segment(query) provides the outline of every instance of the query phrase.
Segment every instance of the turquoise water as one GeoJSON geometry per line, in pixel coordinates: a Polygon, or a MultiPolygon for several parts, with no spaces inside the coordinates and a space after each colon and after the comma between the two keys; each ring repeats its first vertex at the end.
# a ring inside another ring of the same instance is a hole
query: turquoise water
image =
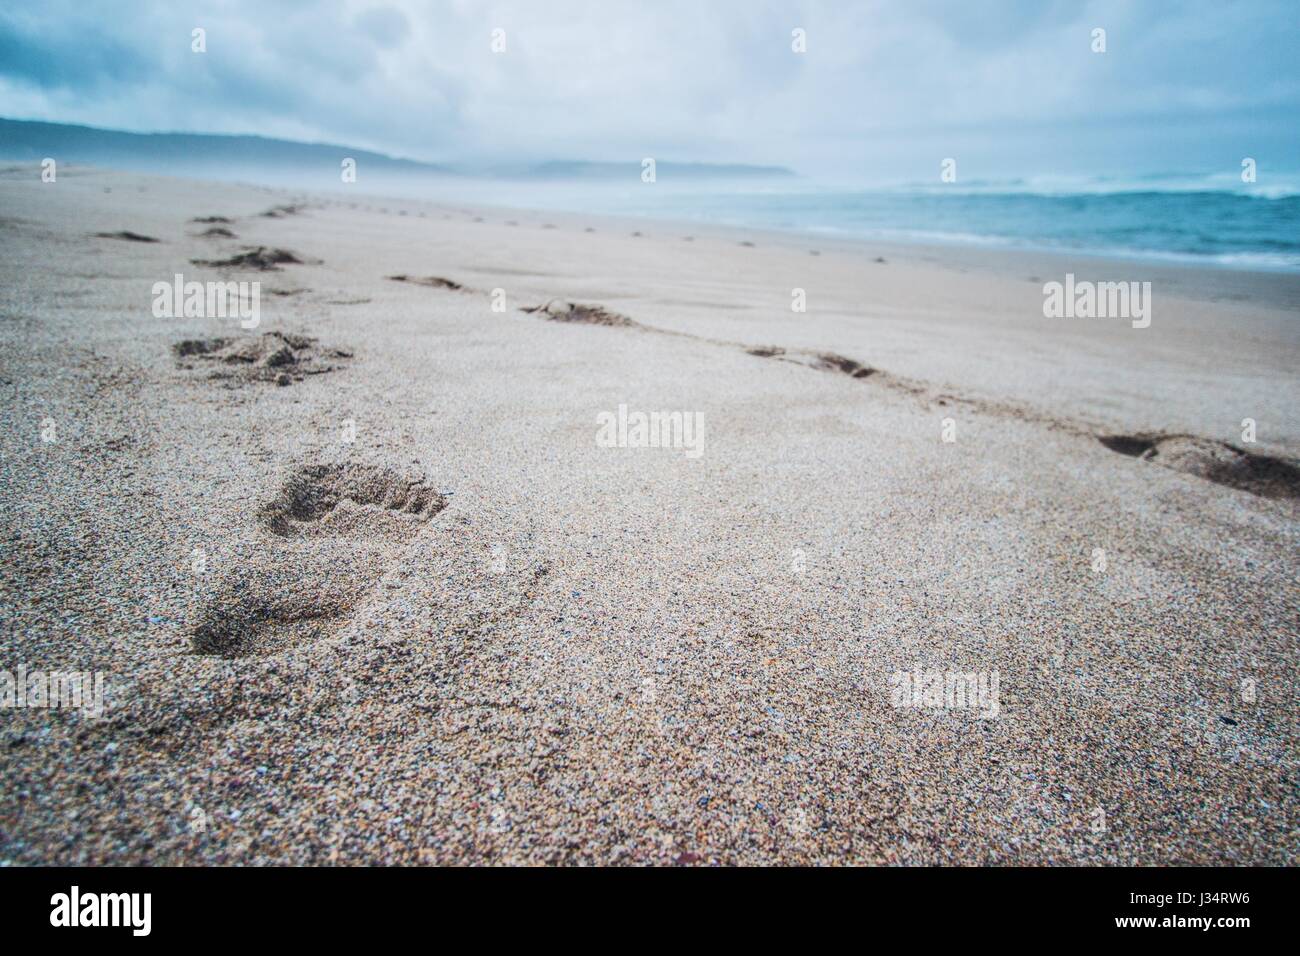
{"type": "Polygon", "coordinates": [[[1300,177],[1243,185],[1229,175],[1214,177],[1150,177],[1142,179],[1045,183],[1023,182],[848,188],[810,185],[802,181],[664,183],[503,182],[459,183],[455,194],[462,199],[502,205],[628,215],[901,242],[954,243],[1055,250],[1184,261],[1235,268],[1300,271],[1300,177]]]}

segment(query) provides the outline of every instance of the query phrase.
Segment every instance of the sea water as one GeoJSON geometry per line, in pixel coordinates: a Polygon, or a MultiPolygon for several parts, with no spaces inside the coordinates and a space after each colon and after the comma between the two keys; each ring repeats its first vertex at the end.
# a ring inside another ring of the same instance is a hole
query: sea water
{"type": "Polygon", "coordinates": [[[1229,175],[1169,175],[1121,179],[910,184],[847,187],[801,180],[667,182],[662,174],[654,184],[629,176],[627,182],[461,180],[453,185],[456,198],[503,206],[622,215],[895,242],[946,243],[1069,251],[1114,256],[1161,259],[1236,268],[1300,272],[1300,176],[1272,177],[1268,183],[1244,184],[1229,175]]]}

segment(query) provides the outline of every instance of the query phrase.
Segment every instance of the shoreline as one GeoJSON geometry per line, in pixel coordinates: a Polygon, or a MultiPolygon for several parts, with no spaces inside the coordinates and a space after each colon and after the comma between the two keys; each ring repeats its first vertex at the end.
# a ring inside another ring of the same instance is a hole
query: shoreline
{"type": "MultiPolygon", "coordinates": [[[[1256,269],[1205,261],[1162,260],[1160,254],[1124,256],[1103,251],[1025,246],[889,240],[850,235],[818,234],[810,230],[772,228],[692,221],[662,217],[597,213],[404,197],[400,195],[357,193],[373,204],[424,205],[437,210],[542,223],[564,220],[575,226],[603,223],[645,235],[706,236],[740,242],[761,238],[775,245],[807,252],[832,249],[871,257],[880,256],[956,270],[982,270],[1005,277],[1017,277],[1021,272],[1043,273],[1045,281],[1062,278],[1066,271],[1077,270],[1077,275],[1101,281],[1123,277],[1159,282],[1179,294],[1216,300],[1245,301],[1300,310],[1300,269],[1256,269]]],[[[247,184],[252,188],[267,188],[284,194],[337,203],[340,197],[331,191],[311,192],[247,184]]]]}
{"type": "MultiPolygon", "coordinates": [[[[536,207],[477,201],[462,202],[448,197],[431,197],[383,191],[369,192],[365,185],[311,189],[267,182],[142,173],[77,163],[64,168],[71,172],[91,171],[205,185],[230,185],[308,197],[317,202],[336,202],[349,195],[373,203],[421,205],[442,211],[449,210],[544,220],[561,215],[568,219],[647,226],[683,234],[702,233],[725,237],[786,239],[799,248],[838,247],[893,254],[897,257],[940,263],[951,256],[970,268],[996,268],[1008,258],[1039,264],[1042,270],[1059,269],[1063,263],[1077,263],[1087,274],[1119,274],[1140,270],[1142,278],[1165,281],[1177,287],[1185,284],[1199,295],[1209,290],[1214,275],[1231,285],[1233,294],[1249,294],[1252,279],[1265,281],[1274,277],[1294,280],[1294,291],[1270,304],[1300,307],[1300,266],[1262,267],[1219,261],[1216,256],[1158,250],[1121,250],[1093,247],[1066,247],[1037,244],[1031,240],[981,241],[906,239],[860,235],[831,228],[750,226],[646,214],[642,215],[611,212],[588,212],[562,207],[536,207]],[[1204,281],[1189,281],[1189,274],[1204,274],[1204,281]]],[[[29,161],[15,168],[15,160],[0,160],[6,170],[35,168],[29,161]]],[[[481,187],[494,181],[471,178],[465,180],[481,187]]],[[[505,184],[517,188],[528,183],[508,179],[505,184]]],[[[545,190],[549,181],[542,180],[536,185],[545,190]]]]}

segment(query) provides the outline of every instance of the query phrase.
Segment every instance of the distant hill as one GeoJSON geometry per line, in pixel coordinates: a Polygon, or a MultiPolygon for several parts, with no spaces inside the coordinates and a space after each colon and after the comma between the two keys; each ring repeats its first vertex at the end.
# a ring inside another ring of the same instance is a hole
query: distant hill
{"type": "MultiPolygon", "coordinates": [[[[551,161],[538,164],[489,165],[480,167],[444,165],[390,157],[383,154],[341,145],[299,142],[248,135],[177,133],[136,133],[74,125],[0,118],[0,158],[38,162],[47,156],[66,163],[185,176],[196,175],[221,179],[244,178],[259,181],[299,178],[306,169],[321,177],[323,183],[337,182],[342,158],[355,158],[363,176],[474,176],[537,179],[640,180],[641,158],[628,162],[551,161]]],[[[794,176],[790,170],[782,167],[658,161],[657,177],[683,179],[794,176]]]]}
{"type": "Polygon", "coordinates": [[[73,125],[4,119],[0,118],[0,158],[38,161],[49,156],[61,162],[102,166],[111,168],[180,174],[190,171],[219,172],[237,168],[256,168],[323,166],[336,175],[342,158],[355,158],[361,167],[382,172],[439,174],[449,172],[444,167],[336,145],[297,142],[246,135],[171,133],[135,133],[73,125]]]}

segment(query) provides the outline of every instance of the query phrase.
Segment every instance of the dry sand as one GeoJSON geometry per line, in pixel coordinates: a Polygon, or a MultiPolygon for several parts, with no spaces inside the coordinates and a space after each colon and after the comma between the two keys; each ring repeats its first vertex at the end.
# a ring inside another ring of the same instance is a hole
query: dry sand
{"type": "Polygon", "coordinates": [[[104,671],[109,687],[104,719],[52,708],[0,710],[0,863],[1295,863],[1297,854],[1297,480],[1288,459],[1299,457],[1300,278],[970,250],[907,249],[673,225],[194,183],[80,169],[44,185],[28,167],[0,172],[1,667],[104,671]],[[1042,282],[1081,277],[1153,281],[1153,322],[1044,319],[1042,282]],[[154,318],[151,285],[184,278],[261,280],[261,327],[245,332],[233,318],[154,318]],[[999,713],[892,706],[890,675],[916,669],[999,675],[999,713]],[[704,451],[598,446],[597,415],[619,409],[702,413],[704,451]],[[1242,419],[1257,421],[1258,442],[1241,443],[1242,419]],[[807,313],[791,312],[793,288],[806,289],[807,313]]]}

